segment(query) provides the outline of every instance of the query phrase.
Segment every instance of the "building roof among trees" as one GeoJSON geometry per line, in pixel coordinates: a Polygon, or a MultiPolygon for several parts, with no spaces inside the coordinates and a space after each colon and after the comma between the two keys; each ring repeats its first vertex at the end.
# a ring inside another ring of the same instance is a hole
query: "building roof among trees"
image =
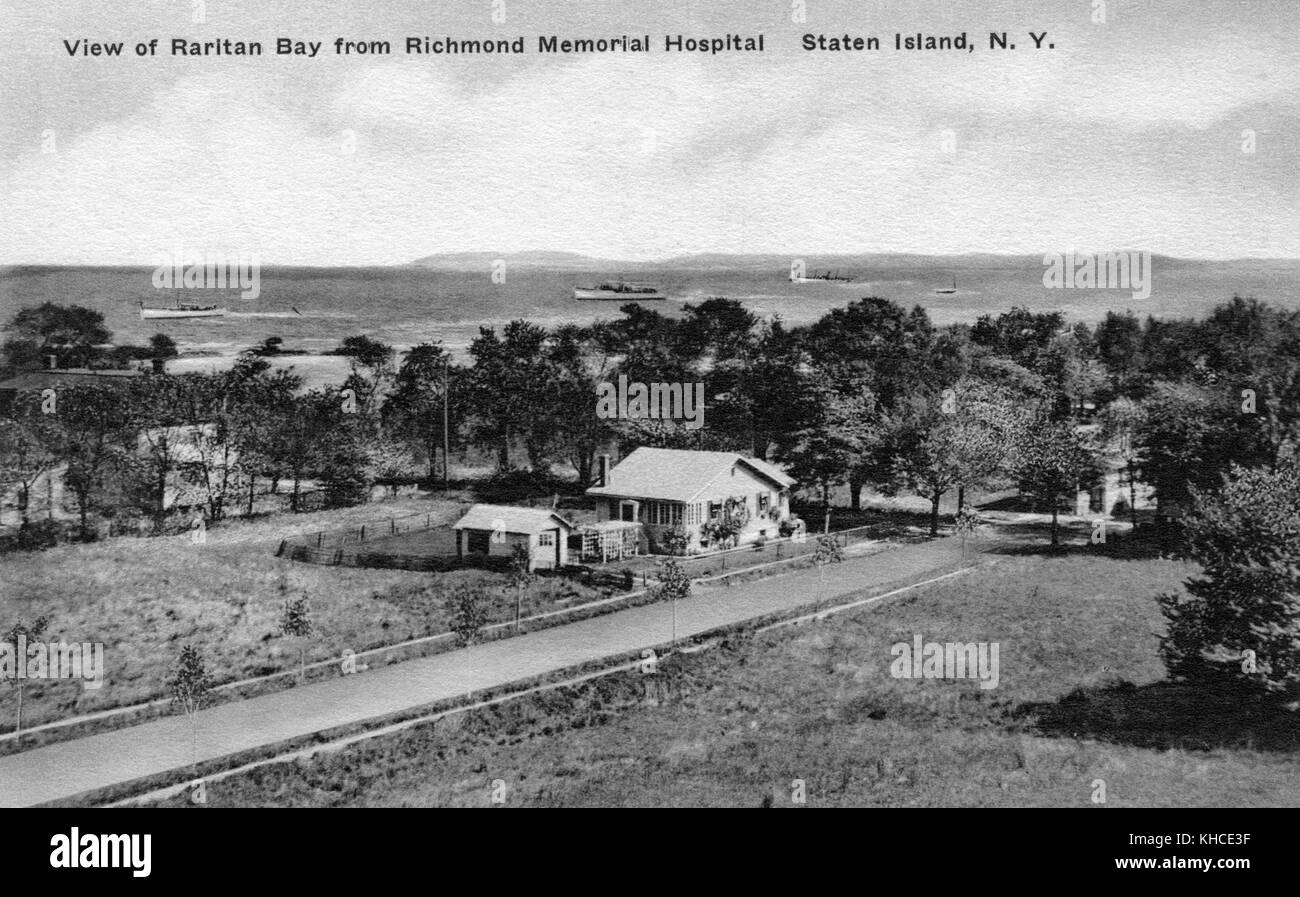
{"type": "Polygon", "coordinates": [[[736,464],[745,467],[762,479],[772,482],[777,489],[788,488],[796,482],[780,468],[760,459],[746,457],[735,452],[703,451],[639,447],[610,470],[609,482],[586,490],[587,494],[598,496],[631,497],[687,502],[694,500],[718,477],[728,473],[736,464]]]}

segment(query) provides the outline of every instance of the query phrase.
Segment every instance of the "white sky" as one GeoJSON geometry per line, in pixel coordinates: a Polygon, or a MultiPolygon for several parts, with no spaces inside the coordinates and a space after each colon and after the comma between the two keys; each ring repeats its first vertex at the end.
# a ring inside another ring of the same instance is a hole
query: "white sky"
{"type": "Polygon", "coordinates": [[[257,253],[265,264],[388,264],[439,252],[556,249],[631,260],[694,252],[1038,252],[1064,249],[1140,248],[1187,257],[1300,256],[1300,4],[1288,0],[1214,3],[1108,2],[1105,24],[1093,23],[1094,0],[807,3],[807,23],[791,23],[789,0],[659,3],[651,14],[642,2],[505,0],[506,22],[493,24],[491,2],[207,2],[205,24],[192,24],[190,2],[167,0],[121,4],[0,0],[0,263],[151,263],[170,250],[257,253]],[[174,37],[261,40],[271,55],[256,59],[69,59],[62,39],[137,40],[174,37]],[[797,49],[801,33],[878,35],[889,48],[894,31],[951,34],[965,29],[980,47],[973,53],[810,54],[797,49]],[[584,37],[650,32],[656,53],[639,57],[547,58],[534,53],[537,33],[584,37]],[[400,54],[404,36],[510,38],[524,34],[530,52],[522,57],[454,59],[400,54]],[[769,52],[728,58],[662,53],[663,34],[762,34],[769,52]],[[399,53],[387,59],[335,58],[331,42],[337,37],[391,40],[399,53]],[[1048,32],[1056,50],[988,51],[987,32],[1004,30],[1025,47],[1031,30],[1048,32]],[[272,47],[277,36],[326,42],[315,60],[276,58],[272,47]],[[1256,132],[1256,153],[1241,152],[1245,129],[1256,132]]]}

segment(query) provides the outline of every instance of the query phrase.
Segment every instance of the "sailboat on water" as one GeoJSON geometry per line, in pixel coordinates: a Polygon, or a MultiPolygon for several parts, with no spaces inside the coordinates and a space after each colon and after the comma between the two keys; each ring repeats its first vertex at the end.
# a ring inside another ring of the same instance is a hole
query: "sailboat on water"
{"type": "Polygon", "coordinates": [[[941,288],[934,291],[937,294],[955,294],[957,290],[955,275],[954,273],[952,280],[952,288],[941,288]]]}

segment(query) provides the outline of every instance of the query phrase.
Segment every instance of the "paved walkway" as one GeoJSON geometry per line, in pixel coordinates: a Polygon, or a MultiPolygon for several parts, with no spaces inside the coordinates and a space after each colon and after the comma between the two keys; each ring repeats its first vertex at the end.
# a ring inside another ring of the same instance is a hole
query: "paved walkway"
{"type": "MultiPolygon", "coordinates": [[[[198,713],[198,757],[208,760],[491,688],[666,642],[672,637],[673,607],[667,602],[628,609],[565,625],[217,706],[198,713]]],[[[179,715],[0,757],[0,806],[30,806],[186,766],[194,760],[189,720],[179,715]]],[[[693,596],[676,604],[676,630],[679,638],[870,587],[921,579],[932,570],[960,561],[960,548],[954,538],[903,547],[826,567],[821,585],[816,571],[806,569],[735,585],[698,587],[693,596]]]]}

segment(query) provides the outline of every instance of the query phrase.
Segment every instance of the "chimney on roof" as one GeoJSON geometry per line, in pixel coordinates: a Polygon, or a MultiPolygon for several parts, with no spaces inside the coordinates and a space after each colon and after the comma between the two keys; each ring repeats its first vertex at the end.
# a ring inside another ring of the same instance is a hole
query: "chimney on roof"
{"type": "Polygon", "coordinates": [[[602,454],[598,456],[598,474],[599,480],[598,485],[602,487],[606,487],[610,485],[610,454],[602,454]]]}

